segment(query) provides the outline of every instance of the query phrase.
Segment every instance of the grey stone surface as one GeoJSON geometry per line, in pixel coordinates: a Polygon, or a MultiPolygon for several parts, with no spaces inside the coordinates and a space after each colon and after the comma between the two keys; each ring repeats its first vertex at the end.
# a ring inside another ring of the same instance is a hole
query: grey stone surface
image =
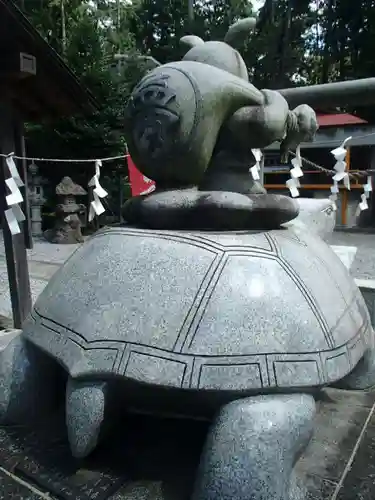
{"type": "MultiPolygon", "coordinates": [[[[86,242],[54,276],[40,297],[23,335],[64,366],[71,376],[83,379],[69,382],[66,400],[67,426],[71,449],[76,457],[86,456],[103,437],[103,429],[112,422],[111,409],[129,405],[134,410],[161,414],[170,412],[212,418],[212,412],[230,400],[240,398],[247,394],[292,389],[301,391],[333,383],[349,374],[372,345],[373,335],[364,301],[344,266],[324,242],[304,227],[265,232],[173,232],[120,228],[106,229],[86,242]],[[109,404],[103,389],[114,376],[124,380],[121,398],[109,404]],[[199,389],[204,395],[201,399],[198,393],[184,393],[184,389],[199,389]]],[[[41,379],[47,372],[38,362],[38,377],[33,376],[33,359],[20,348],[17,364],[1,361],[7,372],[3,380],[5,389],[2,415],[5,420],[23,420],[23,410],[35,397],[37,383],[48,389],[41,379]],[[11,375],[18,383],[10,385],[7,379],[11,375]],[[26,377],[25,366],[32,374],[26,377]]],[[[275,476],[285,487],[285,499],[295,500],[303,495],[290,468],[283,478],[275,476]]],[[[360,375],[361,384],[372,383],[373,364],[367,364],[360,375]]],[[[272,456],[268,456],[269,468],[259,467],[259,480],[272,470],[272,456]]],[[[248,483],[263,499],[269,490],[258,490],[249,479],[248,483]]],[[[202,498],[211,498],[210,487],[201,487],[202,498]]],[[[14,359],[8,347],[1,355],[3,360],[14,359]]],[[[298,428],[288,416],[289,434],[298,428]]],[[[234,468],[226,479],[227,489],[236,473],[234,468]]],[[[346,388],[356,386],[346,381],[346,388]]],[[[272,408],[275,400],[269,399],[272,408]]]]}
{"type": "Polygon", "coordinates": [[[335,205],[330,199],[320,199],[298,198],[296,200],[299,207],[299,213],[297,217],[287,224],[287,226],[294,227],[305,227],[307,231],[312,231],[320,237],[326,239],[330,237],[335,227],[336,216],[334,211],[335,205]]]}
{"type": "Polygon", "coordinates": [[[336,384],[337,387],[352,390],[372,390],[375,386],[375,346],[374,344],[368,349],[367,349],[364,355],[360,360],[354,370],[336,384]]]}
{"type": "MultiPolygon", "coordinates": [[[[373,251],[375,244],[375,235],[366,235],[358,234],[354,236],[350,234],[335,233],[327,235],[331,247],[353,276],[361,277],[366,280],[371,278],[375,280],[375,255],[373,251]]],[[[34,302],[46,285],[48,281],[59,268],[80,245],[52,245],[43,240],[37,239],[34,242],[34,250],[27,250],[28,258],[29,272],[31,278],[32,296],[34,302]]],[[[8,280],[6,269],[6,265],[3,242],[0,234],[0,314],[9,318],[11,317],[11,309],[8,280]]]]}
{"type": "MultiPolygon", "coordinates": [[[[357,251],[357,247],[344,246],[338,245],[331,245],[332,249],[342,262],[349,271],[351,271],[352,270],[353,262],[356,257],[357,251]]],[[[331,235],[327,235],[327,239],[329,240],[331,235]]]]}
{"type": "Polygon", "coordinates": [[[375,280],[364,280],[356,279],[355,281],[361,292],[365,300],[370,316],[372,324],[375,328],[375,280]]]}
{"type": "MultiPolygon", "coordinates": [[[[210,161],[214,151],[220,130],[226,118],[245,106],[262,106],[263,94],[247,81],[216,66],[188,60],[167,64],[155,69],[147,74],[134,90],[127,107],[126,131],[129,150],[138,168],[148,177],[156,181],[159,186],[172,185],[188,186],[192,184],[198,184],[210,161]],[[176,157],[179,157],[179,167],[176,168],[176,157]]],[[[237,63],[234,49],[232,59],[237,63]]]]}
{"type": "Polygon", "coordinates": [[[33,345],[27,342],[20,332],[13,331],[1,336],[0,351],[0,423],[5,424],[12,423],[23,424],[36,421],[39,417],[47,414],[54,405],[56,401],[57,392],[60,387],[55,378],[58,367],[51,357],[45,355],[33,345]]]}
{"type": "Polygon", "coordinates": [[[302,143],[312,141],[319,127],[315,111],[309,106],[305,104],[301,104],[288,114],[288,124],[287,128],[288,132],[286,136],[282,141],[280,145],[281,159],[283,162],[287,163],[289,158],[289,151],[294,150],[302,143]]]}
{"type": "Polygon", "coordinates": [[[66,419],[69,442],[74,456],[78,458],[87,456],[96,446],[102,431],[107,400],[108,385],[105,381],[99,383],[74,380],[70,378],[67,383],[66,404],[66,419]]]}
{"type": "Polygon", "coordinates": [[[252,149],[264,148],[275,141],[282,141],[287,149],[295,149],[300,142],[312,140],[318,127],[315,112],[305,104],[291,111],[286,101],[279,92],[272,90],[258,90],[250,83],[246,66],[239,52],[230,44],[245,40],[256,24],[253,19],[245,19],[230,27],[224,41],[204,41],[195,36],[183,37],[182,41],[189,49],[181,61],[164,64],[147,73],[134,89],[126,108],[125,133],[130,154],[143,174],[156,181],[157,189],[166,190],[198,187],[202,192],[181,206],[183,194],[174,192],[161,194],[164,201],[161,208],[149,207],[160,195],[156,193],[148,199],[131,201],[132,211],[124,213],[125,220],[155,228],[192,228],[197,229],[218,228],[218,221],[225,221],[224,229],[260,228],[263,221],[263,228],[276,228],[296,215],[295,210],[284,209],[290,201],[273,203],[273,198],[265,195],[263,186],[253,180],[248,171],[254,160],[252,149]],[[250,197],[246,204],[248,217],[243,220],[246,200],[241,201],[241,194],[250,197]],[[176,205],[180,208],[179,221],[175,221],[176,205]],[[171,211],[173,224],[168,220],[171,211]],[[252,197],[264,194],[259,198],[252,197]]]}
{"type": "Polygon", "coordinates": [[[165,500],[162,489],[162,485],[160,481],[135,481],[125,486],[117,493],[110,498],[110,500],[165,500]]]}
{"type": "MultiPolygon", "coordinates": [[[[67,245],[54,245],[48,244],[44,239],[38,238],[33,239],[33,249],[27,250],[27,254],[29,262],[34,262],[36,261],[42,263],[61,265],[82,245],[78,244],[66,246],[67,245]]],[[[5,257],[5,252],[3,238],[0,234],[0,256],[3,260],[5,257]]]]}
{"type": "Polygon", "coordinates": [[[74,182],[73,182],[71,178],[67,176],[66,175],[56,187],[56,194],[59,196],[83,196],[87,194],[87,191],[82,187],[74,182]]]}
{"type": "Polygon", "coordinates": [[[58,359],[74,377],[82,376],[109,377],[113,375],[162,387],[208,390],[207,401],[215,391],[266,391],[273,387],[277,388],[322,386],[337,381],[354,368],[372,340],[373,332],[363,297],[340,261],[324,242],[313,234],[295,228],[268,232],[213,233],[148,231],[130,228],[117,228],[103,231],[87,241],[52,279],[39,298],[32,315],[24,327],[24,335],[35,344],[58,359]]]}
{"type": "Polygon", "coordinates": [[[20,336],[22,332],[21,330],[11,328],[7,328],[7,329],[1,331],[0,340],[0,351],[6,348],[6,347],[10,342],[13,338],[20,336]]]}
{"type": "MultiPolygon", "coordinates": [[[[10,296],[8,280],[8,276],[5,268],[4,272],[0,272],[0,313],[5,316],[12,317],[12,312],[10,296]]],[[[32,295],[32,300],[34,304],[40,294],[44,289],[48,282],[46,279],[41,279],[30,277],[30,284],[32,295]]]]}
{"type": "MultiPolygon", "coordinates": [[[[59,268],[80,245],[52,245],[43,239],[34,239],[34,249],[27,251],[31,290],[33,304],[48,282],[48,281],[59,268]]],[[[12,318],[12,313],[6,264],[5,253],[2,236],[0,234],[0,314],[6,317],[12,318]]]]}
{"type": "Polygon", "coordinates": [[[238,400],[224,407],[211,429],[204,449],[193,496],[193,500],[272,500],[301,500],[305,498],[305,492],[298,485],[294,473],[294,466],[309,442],[313,431],[313,421],[315,413],[315,401],[310,395],[292,395],[290,396],[271,396],[238,400]]]}
{"type": "Polygon", "coordinates": [[[351,258],[350,261],[350,272],[354,277],[362,279],[375,279],[375,254],[374,250],[375,246],[375,235],[371,234],[358,234],[338,232],[334,232],[326,241],[337,249],[345,250],[345,247],[350,249],[351,258]]]}
{"type": "MultiPolygon", "coordinates": [[[[207,422],[178,419],[158,419],[144,415],[125,415],[96,453],[84,460],[76,460],[72,458],[68,448],[64,428],[64,416],[62,412],[57,430],[53,420],[43,421],[39,427],[26,430],[0,427],[0,466],[19,474],[22,479],[33,486],[38,485],[51,498],[70,498],[76,500],[189,500],[201,451],[207,432],[207,422]]],[[[374,453],[374,416],[368,421],[369,413],[373,414],[375,393],[364,391],[344,391],[325,389],[317,399],[317,413],[314,419],[314,434],[307,448],[297,463],[295,469],[298,479],[302,479],[309,490],[304,500],[335,500],[344,494],[345,499],[372,499],[374,463],[371,458],[374,453]],[[366,428],[373,431],[363,435],[366,428]]],[[[5,489],[4,500],[13,499],[14,489],[5,489]]]]}
{"type": "Polygon", "coordinates": [[[298,204],[291,198],[279,195],[255,194],[243,194],[229,191],[201,191],[194,189],[176,190],[154,193],[146,197],[136,197],[128,200],[124,207],[123,216],[128,223],[148,228],[161,229],[239,230],[244,229],[271,229],[295,218],[298,214],[298,204]]]}
{"type": "Polygon", "coordinates": [[[59,201],[55,208],[56,218],[54,227],[45,231],[43,236],[50,242],[56,244],[75,244],[83,242],[83,238],[81,230],[81,218],[84,218],[86,213],[86,205],[77,203],[76,196],[83,196],[87,194],[86,190],[79,185],[73,182],[71,178],[66,176],[62,180],[56,187],[56,191],[59,201]]]}

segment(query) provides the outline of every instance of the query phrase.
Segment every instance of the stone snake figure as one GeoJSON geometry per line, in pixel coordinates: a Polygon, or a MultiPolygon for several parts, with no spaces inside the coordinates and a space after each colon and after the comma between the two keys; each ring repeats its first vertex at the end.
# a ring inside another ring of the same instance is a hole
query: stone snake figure
{"type": "MultiPolygon", "coordinates": [[[[267,195],[260,183],[254,182],[248,172],[253,158],[251,149],[264,147],[276,141],[282,141],[283,147],[294,148],[303,140],[312,140],[317,129],[314,111],[306,105],[290,111],[287,102],[277,91],[256,89],[249,81],[246,65],[236,48],[255,26],[254,19],[246,19],[238,22],[229,29],[224,41],[204,41],[195,36],[184,36],[181,41],[188,50],[181,61],[159,66],[146,75],[135,88],[127,106],[126,129],[129,150],[138,168],[148,177],[156,181],[157,189],[169,192],[156,192],[146,200],[134,199],[125,207],[125,219],[141,221],[148,227],[155,227],[155,212],[171,213],[171,217],[163,217],[163,228],[181,227],[181,220],[185,220],[187,227],[191,227],[192,219],[199,217],[202,221],[209,208],[214,206],[216,210],[238,208],[249,216],[231,220],[236,229],[243,227],[275,227],[294,218],[298,212],[298,206],[290,199],[267,195]],[[173,202],[175,190],[185,190],[177,196],[178,202],[173,202]],[[218,191],[225,191],[227,195],[217,195],[218,191]]],[[[220,218],[208,216],[208,225],[220,225],[220,218]]],[[[162,223],[159,217],[157,225],[162,223]]]]}

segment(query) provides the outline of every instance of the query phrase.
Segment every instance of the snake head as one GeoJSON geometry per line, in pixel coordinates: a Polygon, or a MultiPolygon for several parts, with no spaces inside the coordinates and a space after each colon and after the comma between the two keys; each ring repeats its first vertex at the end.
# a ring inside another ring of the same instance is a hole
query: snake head
{"type": "Polygon", "coordinates": [[[289,112],[287,117],[286,136],[281,143],[280,147],[281,159],[281,163],[288,163],[290,150],[294,150],[303,142],[312,142],[319,127],[315,111],[308,105],[303,104],[298,106],[293,110],[289,112]]]}

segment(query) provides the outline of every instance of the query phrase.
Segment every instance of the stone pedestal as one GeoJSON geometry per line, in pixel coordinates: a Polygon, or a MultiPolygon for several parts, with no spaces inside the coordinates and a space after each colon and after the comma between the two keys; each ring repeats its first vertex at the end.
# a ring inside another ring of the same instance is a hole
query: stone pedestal
{"type": "Polygon", "coordinates": [[[42,205],[40,204],[31,205],[32,230],[32,235],[34,236],[38,236],[42,235],[42,212],[41,214],[42,205]]]}
{"type": "Polygon", "coordinates": [[[29,171],[31,178],[30,186],[29,191],[29,196],[31,208],[31,223],[32,235],[35,237],[39,237],[43,235],[42,226],[42,208],[45,202],[44,191],[43,185],[45,184],[45,180],[38,174],[39,169],[35,163],[32,163],[29,167],[29,171]]]}

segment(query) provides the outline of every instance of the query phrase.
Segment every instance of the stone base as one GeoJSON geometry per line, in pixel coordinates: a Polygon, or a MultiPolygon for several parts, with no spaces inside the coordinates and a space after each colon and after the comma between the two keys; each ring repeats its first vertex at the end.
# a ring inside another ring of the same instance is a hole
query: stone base
{"type": "Polygon", "coordinates": [[[43,234],[44,237],[48,242],[56,244],[73,244],[82,243],[84,240],[80,228],[65,228],[57,227],[59,228],[46,230],[43,234]]]}
{"type": "MultiPolygon", "coordinates": [[[[50,498],[87,500],[189,500],[195,471],[208,427],[204,422],[189,422],[151,419],[145,416],[129,417],[123,420],[121,428],[116,429],[117,435],[115,440],[110,439],[87,460],[81,461],[71,459],[68,447],[63,412],[47,423],[42,421],[39,429],[32,433],[24,429],[0,429],[0,490],[4,498],[18,498],[22,500],[44,500],[48,491],[50,498]]],[[[297,471],[307,484],[308,490],[305,500],[373,500],[374,457],[375,451],[375,393],[326,390],[319,399],[314,436],[297,465],[297,471]]]]}

